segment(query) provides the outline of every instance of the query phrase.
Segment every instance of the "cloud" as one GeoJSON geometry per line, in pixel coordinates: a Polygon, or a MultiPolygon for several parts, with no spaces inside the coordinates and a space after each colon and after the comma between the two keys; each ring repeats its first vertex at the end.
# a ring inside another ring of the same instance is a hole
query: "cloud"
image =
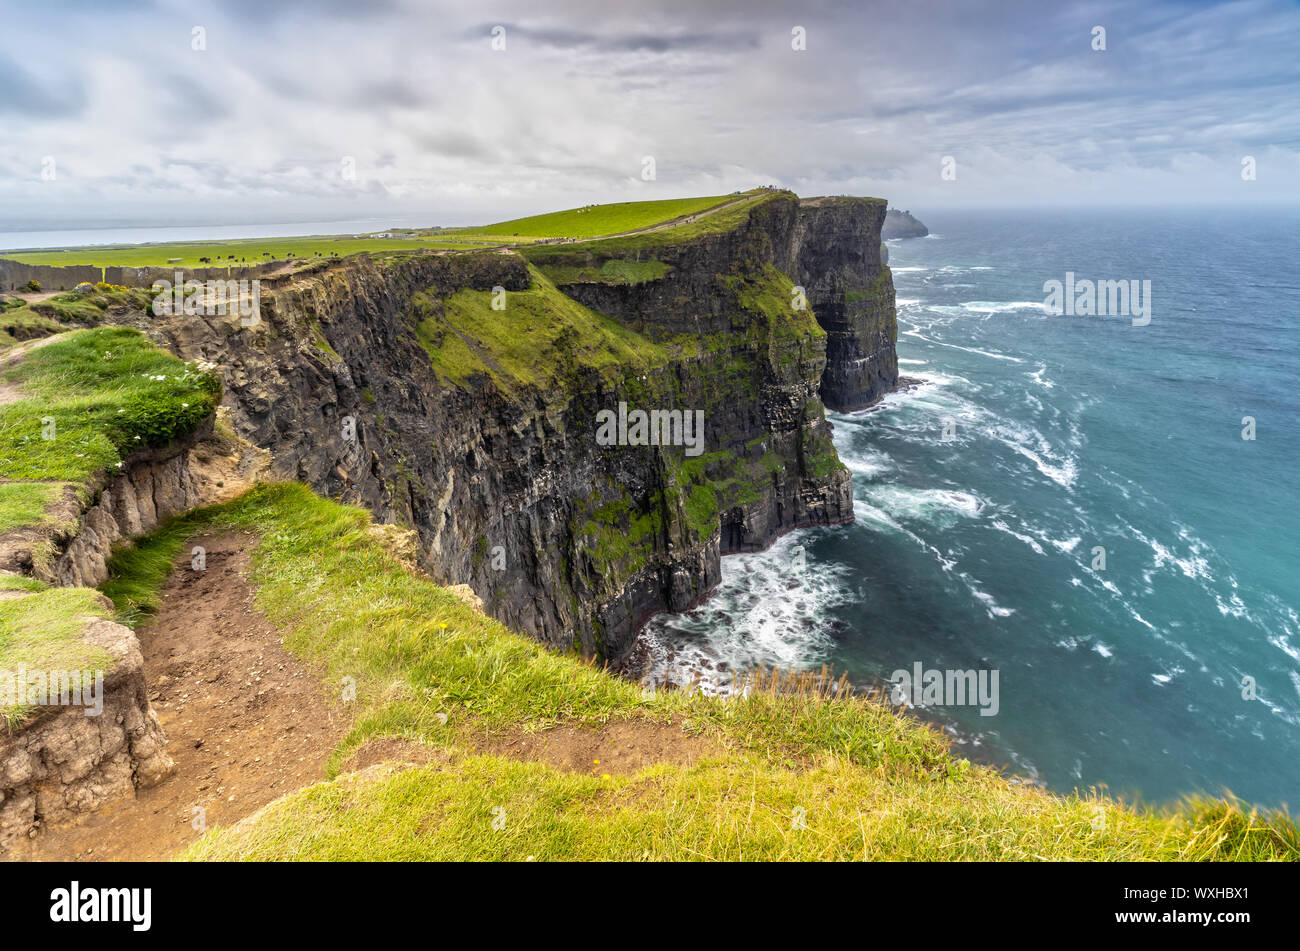
{"type": "Polygon", "coordinates": [[[806,192],[878,194],[919,211],[928,205],[1237,200],[1300,202],[1300,128],[1294,52],[1300,40],[1300,7],[1276,0],[1189,5],[1161,0],[1138,7],[1101,0],[1059,8],[1025,0],[963,4],[908,0],[803,3],[648,0],[618,7],[603,0],[498,0],[492,21],[469,5],[392,0],[382,3],[228,0],[197,6],[160,0],[119,13],[91,3],[58,2],[14,11],[0,58],[0,227],[74,218],[149,223],[387,216],[446,224],[491,220],[588,202],[720,193],[757,184],[781,184],[806,192]],[[1259,159],[1259,179],[1244,187],[1238,171],[1246,153],[1259,159]],[[39,176],[43,156],[59,159],[57,182],[39,176]],[[640,180],[641,160],[655,157],[657,181],[640,180]],[[958,163],[955,183],[938,175],[945,155],[958,163]],[[1107,50],[1091,49],[1095,25],[1106,26],[1107,50]],[[506,27],[506,50],[492,49],[491,28],[506,27]],[[205,29],[206,50],[192,49],[192,26],[205,29]],[[808,49],[792,49],[793,28],[802,26],[808,49]],[[358,172],[354,181],[339,174],[345,156],[358,172]]]}
{"type": "Polygon", "coordinates": [[[85,108],[87,101],[84,85],[75,79],[59,78],[51,76],[39,77],[29,72],[8,56],[0,51],[0,114],[27,116],[35,119],[56,118],[79,115],[85,108]]]}

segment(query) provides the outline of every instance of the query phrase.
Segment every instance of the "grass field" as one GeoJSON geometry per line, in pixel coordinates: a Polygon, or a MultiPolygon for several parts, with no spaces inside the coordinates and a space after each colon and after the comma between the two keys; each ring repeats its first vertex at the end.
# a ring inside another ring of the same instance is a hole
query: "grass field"
{"type": "Polygon", "coordinates": [[[684,216],[696,214],[737,199],[738,194],[697,198],[616,203],[590,206],[511,220],[476,228],[458,229],[457,234],[471,235],[478,234],[500,237],[544,238],[561,237],[590,238],[650,227],[684,216]]]}
{"type": "Polygon", "coordinates": [[[80,247],[76,248],[0,251],[0,258],[28,264],[62,266],[83,264],[97,266],[164,267],[170,264],[183,267],[228,266],[294,258],[303,260],[368,252],[432,249],[460,249],[505,244],[527,244],[545,238],[593,238],[651,227],[684,216],[694,215],[738,199],[738,195],[595,205],[506,221],[479,227],[448,229],[427,234],[400,235],[388,238],[340,235],[80,247]]]}
{"type": "Polygon", "coordinates": [[[262,263],[273,259],[284,261],[290,254],[296,259],[342,256],[363,252],[429,249],[451,249],[481,246],[490,242],[483,238],[469,235],[451,239],[435,235],[424,237],[402,238],[359,238],[351,236],[325,236],[252,239],[191,243],[100,246],[55,250],[0,252],[0,258],[30,264],[62,266],[84,264],[97,266],[164,267],[171,264],[188,268],[262,263]],[[199,261],[204,257],[212,258],[210,263],[199,261]]]}
{"type": "Polygon", "coordinates": [[[782,195],[793,195],[793,193],[776,191],[753,191],[740,196],[730,196],[726,206],[708,215],[675,224],[671,227],[634,234],[605,237],[569,244],[535,245],[521,249],[521,253],[535,263],[551,267],[570,267],[578,263],[587,264],[646,253],[652,256],[658,250],[677,246],[693,239],[734,229],[744,222],[757,207],[782,195]]]}
{"type": "Polygon", "coordinates": [[[334,694],[345,677],[355,678],[354,726],[332,757],[332,772],[369,740],[398,737],[428,749],[433,760],[424,766],[366,774],[344,774],[287,796],[234,827],[213,829],[182,856],[193,859],[324,860],[470,859],[537,860],[847,859],[1002,860],[1297,859],[1300,839],[1286,816],[1262,816],[1229,800],[1197,800],[1159,811],[1137,809],[1101,795],[1057,796],[952,756],[943,735],[866,698],[833,699],[808,676],[785,688],[758,684],[749,696],[727,700],[678,691],[643,692],[636,685],[512,632],[425,578],[408,572],[362,510],[319,498],[299,484],[261,486],[231,503],[189,514],[115,556],[105,588],[126,621],[138,621],[154,607],[173,560],[192,533],[230,530],[255,533],[260,539],[251,558],[257,608],[283,630],[286,647],[322,672],[322,689],[334,694]],[[473,741],[487,731],[529,735],[559,725],[593,730],[614,723],[672,725],[708,742],[713,751],[691,766],[657,762],[630,774],[608,775],[598,762],[577,771],[481,751],[473,741]]]}

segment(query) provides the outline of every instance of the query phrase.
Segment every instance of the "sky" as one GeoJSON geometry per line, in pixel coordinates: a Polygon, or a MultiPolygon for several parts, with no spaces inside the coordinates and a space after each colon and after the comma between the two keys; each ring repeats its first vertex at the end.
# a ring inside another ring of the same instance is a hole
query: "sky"
{"type": "Polygon", "coordinates": [[[379,218],[407,224],[472,224],[590,203],[719,194],[774,184],[800,193],[874,195],[923,215],[928,207],[1300,203],[1300,3],[1267,0],[1224,3],[856,2],[513,0],[437,3],[412,0],[2,1],[6,28],[0,48],[0,231],[122,226],[181,226],[379,218]]]}

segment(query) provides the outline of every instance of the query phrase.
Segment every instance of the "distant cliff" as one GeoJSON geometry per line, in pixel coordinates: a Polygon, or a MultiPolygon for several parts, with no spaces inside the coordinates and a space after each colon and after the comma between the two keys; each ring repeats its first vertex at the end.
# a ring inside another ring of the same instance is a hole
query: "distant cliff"
{"type": "Polygon", "coordinates": [[[218,363],[237,433],[272,453],[272,473],[369,508],[379,517],[419,531],[425,569],[440,583],[471,585],[491,615],[554,646],[616,661],[629,649],[641,624],[655,612],[688,610],[718,585],[722,553],[761,549],[792,527],[852,522],[851,481],[832,444],[823,406],[846,409],[869,403],[897,384],[893,285],[880,257],[881,199],[799,199],[789,192],[773,192],[687,226],[589,242],[463,253],[405,252],[353,257],[262,284],[261,323],[136,314],[113,318],[138,325],[179,356],[218,363]],[[626,444],[606,445],[597,434],[598,413],[626,409],[702,411],[705,439],[694,453],[679,445],[638,444],[629,426],[626,444]]]}
{"type": "Polygon", "coordinates": [[[882,239],[924,237],[929,234],[928,228],[908,211],[900,211],[891,207],[888,211],[881,233],[882,239]]]}

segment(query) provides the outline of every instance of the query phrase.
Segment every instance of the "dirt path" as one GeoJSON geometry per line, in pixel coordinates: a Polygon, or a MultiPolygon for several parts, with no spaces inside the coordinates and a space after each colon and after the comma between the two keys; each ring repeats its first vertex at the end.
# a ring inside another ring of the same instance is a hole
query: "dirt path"
{"type": "Polygon", "coordinates": [[[208,824],[230,824],[286,793],[322,779],[327,758],[350,724],[350,717],[324,698],[319,676],[281,647],[279,631],[252,607],[253,590],[246,579],[251,536],[197,536],[186,547],[165,587],[160,614],[139,630],[152,702],[161,720],[177,770],[156,788],[138,791],[135,800],[117,801],[80,826],[50,830],[34,841],[32,858],[51,860],[164,860],[200,836],[194,825],[201,814],[208,824]],[[192,570],[189,552],[195,544],[206,548],[206,570],[192,570]]]}
{"type": "MultiPolygon", "coordinates": [[[[186,544],[162,592],[162,606],[157,616],[138,630],[152,703],[161,721],[176,768],[172,776],[152,789],[138,790],[136,798],[115,801],[79,825],[48,829],[29,843],[25,859],[65,861],[166,860],[203,834],[199,824],[228,826],[286,794],[324,779],[326,762],[352,722],[342,705],[327,700],[319,674],[282,648],[278,629],[252,607],[254,590],[247,580],[252,535],[198,535],[186,544]],[[194,545],[205,548],[206,568],[196,572],[189,563],[194,545]]],[[[561,725],[537,734],[513,730],[491,735],[473,730],[464,739],[469,750],[543,762],[558,769],[597,774],[630,774],[659,761],[687,765],[722,750],[716,742],[684,733],[679,726],[641,721],[611,723],[594,730],[561,725]]],[[[350,772],[381,762],[420,764],[448,759],[447,751],[397,738],[367,742],[343,767],[350,772]]]]}

